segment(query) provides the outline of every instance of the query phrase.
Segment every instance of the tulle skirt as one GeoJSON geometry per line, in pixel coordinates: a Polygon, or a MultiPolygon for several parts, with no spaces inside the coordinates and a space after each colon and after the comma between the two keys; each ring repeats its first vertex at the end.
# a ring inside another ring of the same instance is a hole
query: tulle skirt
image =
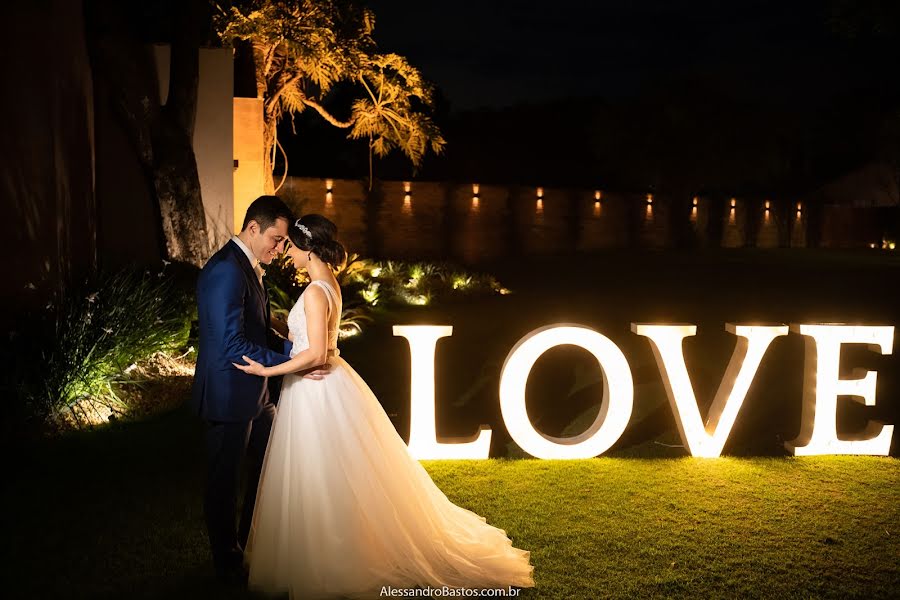
{"type": "Polygon", "coordinates": [[[433,482],[422,466],[413,458],[369,387],[342,358],[332,357],[330,374],[320,381],[286,375],[264,463],[249,540],[245,552],[251,589],[273,593],[289,592],[291,598],[379,597],[383,587],[403,588],[422,587],[480,588],[530,587],[534,584],[529,552],[515,548],[504,531],[487,524],[483,517],[453,504],[433,482]]]}

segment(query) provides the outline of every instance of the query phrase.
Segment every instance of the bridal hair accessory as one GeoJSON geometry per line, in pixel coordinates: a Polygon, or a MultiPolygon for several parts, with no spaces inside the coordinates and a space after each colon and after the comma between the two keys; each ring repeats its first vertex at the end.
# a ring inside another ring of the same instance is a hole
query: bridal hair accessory
{"type": "Polygon", "coordinates": [[[295,227],[299,229],[303,233],[310,239],[312,239],[312,234],[308,227],[302,224],[300,219],[295,220],[295,227]]]}

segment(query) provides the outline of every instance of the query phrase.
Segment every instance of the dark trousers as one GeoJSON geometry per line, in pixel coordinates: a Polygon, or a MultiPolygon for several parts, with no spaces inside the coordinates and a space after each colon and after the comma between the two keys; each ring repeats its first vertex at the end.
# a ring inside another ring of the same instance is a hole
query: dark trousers
{"type": "Polygon", "coordinates": [[[243,560],[242,551],[249,535],[260,475],[267,445],[275,413],[274,405],[267,402],[258,416],[251,421],[227,422],[210,422],[206,435],[208,466],[208,478],[204,505],[207,529],[216,570],[221,573],[240,566],[243,560]],[[242,507],[239,527],[235,530],[237,509],[240,467],[245,454],[249,463],[247,485],[242,507]]]}

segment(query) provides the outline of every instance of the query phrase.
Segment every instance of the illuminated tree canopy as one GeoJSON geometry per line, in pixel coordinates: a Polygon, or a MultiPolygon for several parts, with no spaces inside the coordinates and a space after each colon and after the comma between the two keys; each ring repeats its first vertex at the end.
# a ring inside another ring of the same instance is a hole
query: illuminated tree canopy
{"type": "Polygon", "coordinates": [[[404,57],[394,54],[380,54],[372,37],[375,21],[372,11],[353,2],[329,0],[249,0],[216,5],[215,27],[223,43],[234,45],[238,51],[252,52],[256,78],[257,96],[264,101],[265,168],[268,192],[275,189],[272,173],[277,145],[277,125],[284,118],[311,108],[333,126],[348,130],[349,139],[368,139],[370,180],[372,176],[372,155],[383,157],[393,150],[399,150],[418,168],[428,150],[439,154],[446,142],[428,114],[433,107],[432,87],[404,57]],[[356,98],[349,107],[328,108],[328,97],[338,83],[352,84],[356,98]],[[341,109],[348,113],[344,118],[336,113],[341,109]]]}

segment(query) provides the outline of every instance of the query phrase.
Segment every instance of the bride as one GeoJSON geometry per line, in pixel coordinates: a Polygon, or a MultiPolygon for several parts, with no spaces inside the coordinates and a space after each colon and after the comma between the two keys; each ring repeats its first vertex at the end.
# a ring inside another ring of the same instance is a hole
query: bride
{"type": "Polygon", "coordinates": [[[299,219],[289,229],[290,246],[287,252],[297,269],[306,269],[311,280],[289,314],[288,323],[293,345],[290,362],[268,368],[245,357],[246,365],[234,365],[243,371],[260,376],[286,375],[264,462],[250,534],[245,553],[251,588],[269,592],[288,592],[292,598],[341,597],[379,597],[384,587],[402,588],[425,587],[475,588],[534,587],[530,552],[514,548],[503,530],[488,525],[483,517],[450,502],[411,455],[370,388],[339,354],[336,345],[343,296],[331,269],[345,258],[344,248],[335,240],[336,226],[323,216],[310,214],[299,219]],[[296,373],[327,362],[331,372],[321,380],[304,379],[296,373]]]}

